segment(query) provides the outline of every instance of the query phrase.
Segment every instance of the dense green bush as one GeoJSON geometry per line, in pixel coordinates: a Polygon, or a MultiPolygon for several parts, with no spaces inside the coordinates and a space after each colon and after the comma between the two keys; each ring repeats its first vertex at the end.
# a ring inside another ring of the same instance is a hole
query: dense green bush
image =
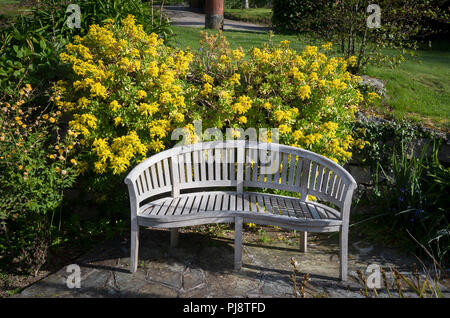
{"type": "Polygon", "coordinates": [[[327,3],[323,1],[307,0],[294,0],[290,1],[280,0],[273,0],[273,8],[272,25],[276,27],[277,30],[281,32],[292,31],[302,31],[324,26],[316,24],[311,25],[313,16],[320,16],[324,10],[327,3]]]}

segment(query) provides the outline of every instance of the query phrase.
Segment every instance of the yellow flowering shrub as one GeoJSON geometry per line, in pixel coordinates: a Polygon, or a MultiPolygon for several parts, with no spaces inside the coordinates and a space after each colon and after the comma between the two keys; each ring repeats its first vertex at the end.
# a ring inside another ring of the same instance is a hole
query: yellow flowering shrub
{"type": "MultiPolygon", "coordinates": [[[[70,81],[55,83],[52,97],[57,107],[71,114],[70,129],[79,135],[81,148],[78,169],[80,173],[90,171],[102,175],[120,175],[144,158],[172,146],[171,133],[175,128],[186,128],[191,135],[191,142],[198,142],[201,137],[194,134],[193,120],[202,120],[203,128],[217,127],[221,129],[232,128],[231,135],[236,138],[242,137],[240,129],[253,128],[269,128],[263,139],[272,141],[272,128],[278,128],[280,143],[307,149],[324,155],[337,162],[343,163],[351,158],[352,149],[364,147],[364,141],[353,137],[351,126],[355,119],[354,114],[364,97],[357,88],[360,78],[349,73],[347,68],[355,59],[328,58],[325,53],[331,49],[331,43],[326,43],[322,47],[308,46],[301,52],[295,52],[286,40],[275,46],[268,44],[260,48],[253,48],[247,52],[241,49],[231,50],[228,43],[221,33],[214,35],[201,32],[201,49],[194,54],[166,46],[156,34],[146,34],[140,25],[136,25],[133,16],[128,16],[118,26],[108,22],[104,26],[92,25],[85,37],[75,37],[74,43],[69,44],[59,58],[70,66],[73,74],[70,81]]],[[[376,100],[376,96],[369,95],[368,101],[376,100]]]]}
{"type": "MultiPolygon", "coordinates": [[[[236,128],[278,128],[280,142],[286,144],[310,150],[326,156],[337,162],[343,163],[351,158],[352,148],[365,146],[363,140],[352,138],[351,123],[355,121],[354,115],[358,106],[364,99],[357,87],[361,78],[347,71],[347,67],[353,63],[356,58],[328,58],[325,53],[331,49],[332,43],[326,43],[320,47],[308,46],[301,52],[296,52],[290,48],[290,41],[283,41],[278,46],[266,45],[260,48],[254,48],[245,54],[242,49],[231,50],[226,40],[220,32],[215,35],[202,32],[201,49],[194,59],[192,66],[196,80],[193,82],[203,84],[197,90],[197,102],[189,116],[203,120],[203,127],[236,128]],[[204,83],[209,84],[206,90],[204,83]]],[[[369,96],[369,102],[375,101],[376,96],[369,96]]]]}
{"type": "MultiPolygon", "coordinates": [[[[69,123],[70,129],[79,136],[81,145],[79,172],[92,171],[98,174],[109,174],[120,175],[135,163],[153,153],[163,150],[170,139],[170,131],[184,124],[186,112],[191,108],[192,99],[189,94],[189,88],[184,80],[193,57],[190,53],[168,47],[156,34],[146,34],[141,25],[136,25],[134,17],[130,15],[119,24],[107,23],[103,26],[91,25],[87,34],[83,37],[75,37],[74,42],[66,45],[65,52],[60,54],[60,60],[71,67],[72,74],[71,81],[60,81],[54,85],[52,99],[58,108],[73,115],[69,123]]],[[[213,80],[205,77],[205,83],[209,84],[213,80]]]]}

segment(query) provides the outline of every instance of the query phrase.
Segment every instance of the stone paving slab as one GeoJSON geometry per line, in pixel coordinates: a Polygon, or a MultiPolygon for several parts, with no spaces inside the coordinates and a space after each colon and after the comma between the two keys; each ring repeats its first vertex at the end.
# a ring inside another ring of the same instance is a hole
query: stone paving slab
{"type": "MultiPolygon", "coordinates": [[[[197,233],[191,228],[180,230],[180,245],[174,249],[169,247],[169,230],[142,229],[138,271],[133,274],[129,273],[129,241],[121,239],[112,240],[96,247],[75,261],[81,268],[81,288],[68,288],[66,282],[70,274],[66,267],[25,289],[14,297],[108,297],[223,298],[250,297],[292,298],[296,296],[291,278],[293,271],[290,258],[294,257],[298,264],[298,283],[306,272],[311,276],[306,288],[306,297],[363,297],[360,291],[361,285],[357,277],[356,270],[366,271],[368,264],[377,264],[388,270],[389,266],[407,274],[413,263],[418,263],[416,259],[398,252],[392,249],[369,245],[356,239],[350,240],[349,253],[349,281],[344,283],[339,280],[339,250],[337,236],[310,234],[307,253],[301,253],[298,248],[299,236],[267,226],[267,232],[272,232],[273,241],[261,242],[257,233],[246,231],[244,236],[243,259],[242,271],[237,272],[233,270],[234,251],[233,246],[233,230],[225,231],[219,236],[213,237],[204,233],[197,233]],[[284,235],[282,241],[276,238],[284,235]]],[[[442,289],[445,297],[450,297],[449,281],[443,281],[442,289]]],[[[411,293],[405,293],[406,297],[415,296],[411,293]]],[[[387,293],[381,293],[380,297],[387,297],[387,293]]]]}

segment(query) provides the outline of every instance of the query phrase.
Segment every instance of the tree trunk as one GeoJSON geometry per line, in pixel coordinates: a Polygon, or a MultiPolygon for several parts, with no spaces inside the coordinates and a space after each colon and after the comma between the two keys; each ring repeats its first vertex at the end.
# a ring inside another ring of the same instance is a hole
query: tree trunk
{"type": "Polygon", "coordinates": [[[243,0],[243,9],[249,9],[249,0],[243,0]]]}

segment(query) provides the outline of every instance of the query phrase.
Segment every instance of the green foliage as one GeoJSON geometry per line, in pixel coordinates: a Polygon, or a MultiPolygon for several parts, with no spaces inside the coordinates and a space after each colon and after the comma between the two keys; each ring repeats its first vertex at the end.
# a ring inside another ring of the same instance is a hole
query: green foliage
{"type": "Polygon", "coordinates": [[[24,81],[36,87],[46,88],[45,83],[65,77],[65,70],[58,61],[58,56],[65,44],[71,41],[74,35],[84,35],[91,24],[98,24],[107,19],[121,19],[132,13],[146,31],[158,33],[162,38],[167,39],[172,35],[168,20],[162,16],[158,16],[158,11],[151,12],[148,7],[137,0],[108,0],[104,1],[86,0],[77,1],[81,14],[81,28],[69,28],[66,22],[71,13],[66,13],[67,7],[72,1],[48,0],[42,0],[25,14],[16,16],[8,20],[9,26],[3,27],[0,37],[2,44],[0,48],[0,87],[10,94],[15,90],[18,82],[24,81]]]}
{"type": "Polygon", "coordinates": [[[450,187],[450,169],[441,165],[437,157],[439,146],[433,143],[432,156],[426,156],[427,147],[424,148],[420,156],[416,157],[409,152],[405,146],[400,147],[402,152],[394,151],[389,165],[378,166],[385,181],[377,183],[369,202],[376,212],[371,212],[370,219],[372,224],[361,224],[367,227],[378,227],[377,232],[392,238],[396,237],[397,243],[417,253],[423,253],[422,247],[411,240],[410,234],[422,245],[430,251],[442,266],[448,266],[450,243],[450,217],[448,209],[450,202],[447,191],[450,187]]]}
{"type": "Polygon", "coordinates": [[[382,49],[389,48],[408,50],[417,50],[419,35],[436,32],[424,22],[439,19],[449,22],[449,14],[435,5],[437,1],[392,1],[388,0],[378,1],[377,4],[381,10],[380,27],[368,27],[368,20],[373,22],[375,11],[367,13],[367,9],[372,2],[368,0],[363,1],[355,0],[334,1],[320,0],[318,1],[290,1],[288,5],[283,1],[274,1],[274,7],[273,24],[281,31],[291,30],[298,31],[308,31],[317,36],[332,41],[340,46],[340,53],[346,58],[353,56],[357,57],[357,64],[352,68],[352,72],[358,72],[369,64],[389,64],[394,66],[404,61],[410,52],[401,50],[392,55],[384,54],[382,49]]]}
{"type": "Polygon", "coordinates": [[[57,124],[58,118],[61,114],[31,106],[27,103],[31,97],[32,91],[31,86],[27,85],[15,96],[9,96],[9,102],[0,102],[0,185],[0,232],[0,252],[10,259],[14,257],[22,257],[25,262],[30,262],[31,268],[39,268],[43,261],[48,247],[54,217],[62,201],[63,195],[63,189],[70,187],[73,183],[75,178],[75,171],[74,167],[77,163],[71,151],[76,143],[72,136],[65,136],[57,124]]]}
{"type": "Polygon", "coordinates": [[[374,169],[378,164],[385,165],[389,164],[392,154],[395,149],[400,149],[402,145],[407,149],[411,149],[414,141],[418,138],[423,137],[427,137],[429,134],[420,131],[417,125],[407,120],[398,121],[394,120],[390,121],[381,120],[377,121],[369,120],[360,120],[355,122],[352,129],[357,137],[361,138],[368,142],[364,149],[360,149],[354,154],[357,156],[365,159],[364,164],[369,165],[374,169]]]}
{"type": "Polygon", "coordinates": [[[326,4],[326,1],[306,0],[294,0],[290,1],[280,0],[273,0],[273,10],[272,23],[279,32],[299,31],[303,31],[311,27],[315,28],[321,26],[316,24],[310,25],[316,21],[312,21],[312,16],[320,16],[325,8],[326,4]]]}
{"type": "MultiPolygon", "coordinates": [[[[272,0],[249,0],[249,8],[260,8],[269,7],[271,6],[272,0]]],[[[243,0],[224,0],[224,6],[225,8],[234,9],[242,9],[243,7],[243,0]]]]}

